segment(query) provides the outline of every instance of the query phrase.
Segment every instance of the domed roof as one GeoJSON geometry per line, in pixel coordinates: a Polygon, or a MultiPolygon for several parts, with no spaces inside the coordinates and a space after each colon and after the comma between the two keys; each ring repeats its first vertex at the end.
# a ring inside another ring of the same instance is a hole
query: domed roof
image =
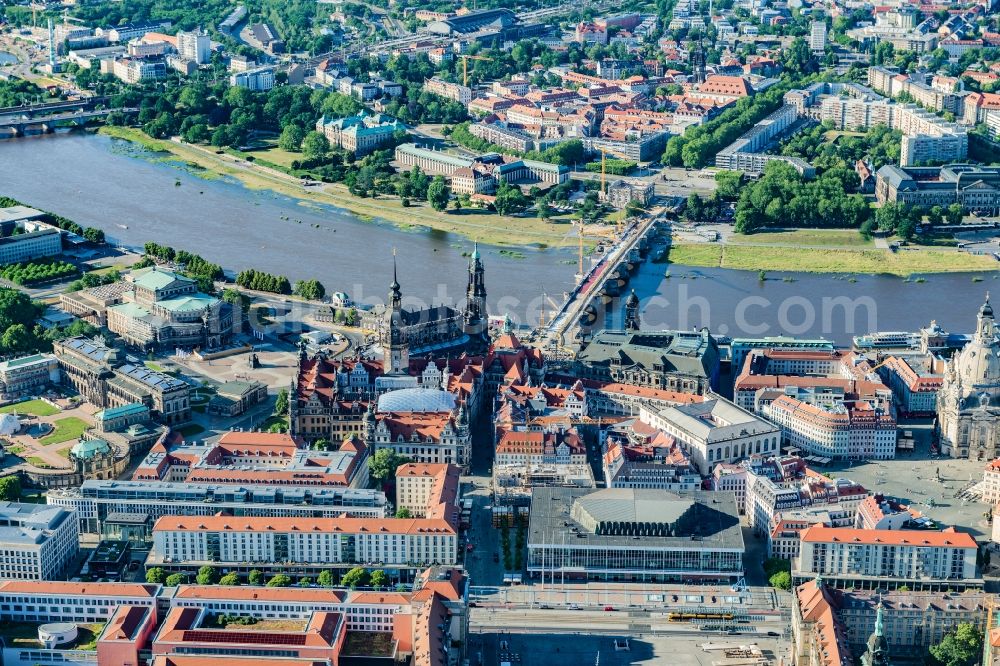
{"type": "Polygon", "coordinates": [[[450,393],[444,390],[424,388],[407,388],[387,392],[378,398],[378,412],[451,412],[455,406],[455,397],[450,393]]]}
{"type": "Polygon", "coordinates": [[[85,460],[90,459],[98,455],[106,453],[110,451],[110,446],[106,441],[98,439],[91,439],[93,440],[80,441],[71,448],[71,453],[74,457],[85,460]]]}

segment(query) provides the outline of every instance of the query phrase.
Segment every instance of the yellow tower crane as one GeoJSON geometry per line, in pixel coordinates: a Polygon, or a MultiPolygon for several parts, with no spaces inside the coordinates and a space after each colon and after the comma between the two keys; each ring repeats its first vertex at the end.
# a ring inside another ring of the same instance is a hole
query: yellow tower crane
{"type": "Polygon", "coordinates": [[[468,87],[468,77],[467,64],[469,59],[475,60],[492,61],[493,59],[485,56],[469,55],[461,55],[463,72],[463,86],[468,87]]]}

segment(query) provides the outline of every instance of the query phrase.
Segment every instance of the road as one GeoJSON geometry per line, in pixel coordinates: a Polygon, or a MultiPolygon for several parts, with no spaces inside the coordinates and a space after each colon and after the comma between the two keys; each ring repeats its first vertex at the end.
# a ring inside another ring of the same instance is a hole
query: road
{"type": "MultiPolygon", "coordinates": [[[[640,630],[647,633],[665,633],[681,635],[704,635],[721,633],[701,631],[698,624],[687,622],[670,622],[666,612],[585,610],[580,611],[551,609],[517,610],[486,608],[472,608],[470,612],[470,626],[473,631],[492,631],[501,630],[511,632],[561,633],[576,632],[588,634],[605,633],[619,635],[633,633],[640,630]]],[[[760,633],[766,635],[768,631],[781,632],[780,616],[776,615],[754,625],[734,625],[737,632],[742,626],[744,634],[753,635],[760,633]]]]}
{"type": "MultiPolygon", "coordinates": [[[[682,175],[684,170],[661,170],[661,171],[639,176],[629,176],[628,180],[637,180],[654,183],[654,192],[660,196],[677,196],[686,197],[693,193],[705,196],[710,195],[715,189],[715,182],[692,174],[688,177],[680,176],[675,172],[679,171],[682,175]],[[663,180],[663,176],[667,176],[668,180],[663,180]]],[[[600,173],[585,171],[572,171],[571,177],[579,180],[600,181],[601,177],[600,173]]],[[[618,176],[607,175],[606,179],[610,182],[619,178],[618,176]]]]}

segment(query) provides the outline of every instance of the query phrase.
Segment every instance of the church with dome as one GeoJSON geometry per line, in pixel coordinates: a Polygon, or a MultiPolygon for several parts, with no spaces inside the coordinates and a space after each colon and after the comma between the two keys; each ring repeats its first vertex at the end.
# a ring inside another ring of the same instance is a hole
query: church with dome
{"type": "Polygon", "coordinates": [[[969,343],[946,362],[942,386],[938,394],[937,411],[937,433],[942,454],[957,458],[987,461],[1000,457],[1000,343],[993,309],[988,296],[978,312],[976,329],[969,343]]]}

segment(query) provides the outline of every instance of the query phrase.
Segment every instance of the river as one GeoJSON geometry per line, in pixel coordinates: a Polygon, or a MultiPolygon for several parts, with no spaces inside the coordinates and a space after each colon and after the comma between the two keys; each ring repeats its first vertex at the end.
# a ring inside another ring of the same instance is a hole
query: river
{"type": "MultiPolygon", "coordinates": [[[[410,303],[454,303],[463,298],[470,242],[452,234],[430,231],[404,232],[390,225],[366,222],[338,209],[308,205],[274,193],[253,191],[227,179],[205,180],[171,162],[158,161],[130,144],[100,136],[78,134],[35,137],[0,142],[0,193],[101,229],[114,241],[135,248],[149,240],[198,253],[232,271],[254,268],[298,279],[317,278],[331,291],[345,291],[362,302],[381,302],[392,276],[392,250],[397,247],[399,280],[410,303]]],[[[645,263],[631,282],[643,302],[643,328],[688,328],[706,325],[720,335],[777,335],[822,336],[848,345],[850,336],[872,330],[915,330],[934,319],[950,331],[969,332],[987,290],[996,284],[998,273],[927,275],[922,282],[886,276],[769,273],[765,283],[753,272],[670,266],[670,279],[664,279],[666,265],[645,263]]],[[[517,321],[538,322],[541,292],[557,299],[571,286],[575,267],[573,250],[524,250],[514,257],[494,247],[483,247],[490,312],[498,315],[509,311],[517,321]]]]}

